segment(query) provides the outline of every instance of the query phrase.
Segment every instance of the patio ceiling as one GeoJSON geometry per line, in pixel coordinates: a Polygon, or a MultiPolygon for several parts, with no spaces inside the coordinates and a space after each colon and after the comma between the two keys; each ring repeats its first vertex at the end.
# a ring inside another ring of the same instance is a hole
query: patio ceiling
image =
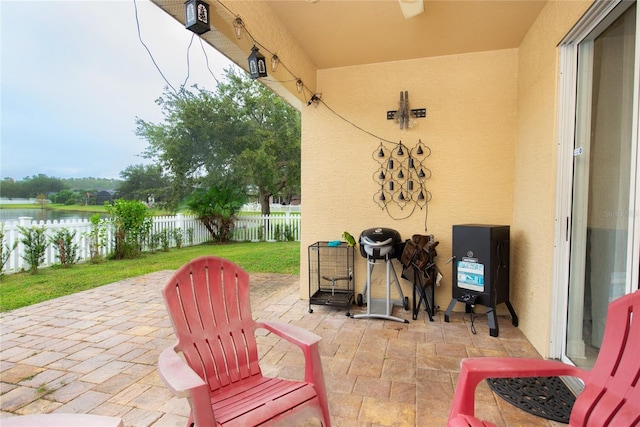
{"type": "Polygon", "coordinates": [[[292,36],[319,69],[385,62],[464,53],[513,48],[518,46],[545,3],[541,1],[444,1],[424,0],[424,13],[405,20],[398,1],[390,0],[360,0],[352,1],[320,0],[315,3],[304,1],[268,1],[269,5],[284,24],[292,36]]]}
{"type": "MultiPolygon", "coordinates": [[[[542,0],[500,0],[496,1],[474,0],[424,0],[424,12],[406,20],[400,6],[402,2],[412,4],[423,0],[265,0],[261,1],[225,0],[223,6],[218,0],[207,0],[211,7],[211,19],[214,30],[202,35],[203,39],[245,69],[250,46],[248,41],[238,42],[233,35],[233,13],[245,18],[246,27],[260,41],[260,35],[277,31],[259,20],[269,14],[279,20],[282,26],[276,30],[282,32],[296,44],[316,69],[342,67],[447,55],[516,48],[546,3],[542,0]],[[251,20],[247,19],[249,11],[258,9],[251,20]]],[[[151,0],[184,24],[184,0],[151,0]]],[[[305,83],[310,83],[309,72],[299,72],[305,83]]]]}

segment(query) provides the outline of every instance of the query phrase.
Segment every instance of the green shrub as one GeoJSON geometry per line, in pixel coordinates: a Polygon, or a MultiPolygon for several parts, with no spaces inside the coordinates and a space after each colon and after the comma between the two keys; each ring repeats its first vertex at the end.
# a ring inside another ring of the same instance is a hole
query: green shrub
{"type": "Polygon", "coordinates": [[[57,256],[60,262],[63,267],[70,267],[78,261],[78,244],[74,242],[76,231],[71,231],[65,228],[59,230],[52,236],[50,240],[57,252],[57,256]]]}
{"type": "Polygon", "coordinates": [[[5,237],[4,227],[4,223],[0,223],[0,276],[3,276],[4,267],[10,257],[12,251],[17,247],[18,241],[14,241],[13,245],[9,245],[9,243],[4,241],[5,237]]]}
{"type": "Polygon", "coordinates": [[[171,233],[169,229],[166,228],[159,232],[158,231],[159,237],[160,245],[163,251],[169,251],[171,242],[171,233]]]}
{"type": "Polygon", "coordinates": [[[35,226],[28,228],[29,227],[17,226],[22,235],[20,240],[25,246],[23,257],[23,259],[29,266],[29,271],[33,274],[37,273],[39,266],[44,261],[44,257],[47,246],[46,231],[45,226],[39,227],[35,226]]]}
{"type": "Polygon", "coordinates": [[[150,235],[148,239],[147,246],[148,250],[152,253],[155,253],[158,248],[160,245],[161,238],[161,234],[159,231],[158,233],[154,233],[150,235]]]}
{"type": "Polygon", "coordinates": [[[172,236],[174,240],[176,248],[179,249],[182,247],[183,237],[183,233],[182,228],[178,227],[172,230],[172,236]]]}
{"type": "Polygon", "coordinates": [[[106,247],[107,241],[107,235],[108,221],[100,218],[100,214],[95,214],[90,218],[91,226],[91,231],[84,234],[88,240],[90,256],[90,263],[98,263],[104,260],[104,257],[102,253],[102,248],[106,247]]]}
{"type": "Polygon", "coordinates": [[[111,216],[111,220],[115,228],[114,259],[139,258],[142,254],[143,245],[146,240],[150,238],[153,222],[151,214],[144,203],[138,201],[118,199],[112,206],[105,202],[105,207],[107,211],[111,216]]]}

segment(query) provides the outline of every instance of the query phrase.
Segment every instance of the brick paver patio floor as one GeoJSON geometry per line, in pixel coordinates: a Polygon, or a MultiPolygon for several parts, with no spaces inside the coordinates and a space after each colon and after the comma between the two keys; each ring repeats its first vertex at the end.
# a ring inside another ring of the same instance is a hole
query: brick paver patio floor
{"type": "MultiPolygon", "coordinates": [[[[187,401],[172,397],[157,375],[156,364],[160,351],[175,342],[159,289],[173,272],[161,271],[0,314],[0,419],[14,415],[55,412],[96,414],[122,417],[125,426],[185,426],[188,413],[187,401]]],[[[396,307],[394,315],[410,320],[407,324],[377,319],[351,319],[339,308],[313,306],[314,312],[309,314],[307,302],[299,298],[299,277],[273,274],[252,274],[252,310],[257,320],[275,319],[299,325],[322,336],[321,350],[333,426],[445,426],[461,358],[475,356],[540,357],[535,350],[508,318],[499,318],[500,334],[496,339],[489,336],[486,318],[480,317],[476,322],[477,334],[472,334],[468,315],[453,312],[450,323],[444,323],[442,311],[437,313],[433,322],[427,321],[424,310],[414,322],[410,313],[396,307]]],[[[297,348],[268,334],[258,336],[263,371],[266,375],[297,379],[303,378],[303,358],[297,348]]],[[[562,426],[525,413],[504,402],[484,384],[477,391],[478,414],[502,426],[562,426]]],[[[354,306],[350,312],[357,313],[364,309],[354,306]]],[[[308,425],[320,425],[311,420],[308,425]]]]}

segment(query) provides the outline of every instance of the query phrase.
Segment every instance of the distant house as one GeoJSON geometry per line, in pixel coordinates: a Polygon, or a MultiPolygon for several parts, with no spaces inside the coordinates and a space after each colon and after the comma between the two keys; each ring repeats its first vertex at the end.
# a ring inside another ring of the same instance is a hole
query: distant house
{"type": "Polygon", "coordinates": [[[107,202],[111,203],[114,199],[114,198],[116,191],[114,190],[102,190],[97,193],[96,198],[96,205],[102,205],[106,202],[107,202]]]}

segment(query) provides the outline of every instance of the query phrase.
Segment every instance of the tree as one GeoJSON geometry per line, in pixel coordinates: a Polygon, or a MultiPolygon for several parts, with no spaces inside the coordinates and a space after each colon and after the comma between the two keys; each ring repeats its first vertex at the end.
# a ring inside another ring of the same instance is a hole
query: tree
{"type": "Polygon", "coordinates": [[[11,178],[4,178],[0,183],[0,194],[2,197],[6,197],[10,199],[12,198],[16,198],[20,197],[20,187],[18,183],[11,178]]]}
{"type": "Polygon", "coordinates": [[[270,200],[271,196],[299,194],[300,188],[300,113],[263,85],[240,74],[228,74],[229,83],[220,85],[219,89],[226,97],[238,100],[238,104],[241,108],[240,113],[249,118],[251,130],[247,136],[247,144],[234,163],[234,169],[258,190],[258,200],[261,205],[262,214],[266,215],[270,213],[270,200]]]}
{"type": "Polygon", "coordinates": [[[44,207],[50,202],[44,194],[38,194],[35,201],[41,208],[42,209],[46,208],[44,207]]]}
{"type": "Polygon", "coordinates": [[[225,82],[218,85],[217,92],[213,93],[194,86],[193,91],[183,90],[177,93],[166,90],[164,94],[157,102],[162,107],[164,123],[156,124],[137,119],[137,135],[147,140],[149,144],[144,156],[157,162],[170,177],[172,185],[169,203],[174,206],[197,187],[205,188],[211,183],[232,177],[242,185],[257,188],[264,213],[269,213],[269,196],[280,194],[284,190],[298,192],[300,179],[300,120],[298,112],[260,83],[232,70],[227,70],[225,82]]]}
{"type": "Polygon", "coordinates": [[[35,197],[39,194],[45,194],[56,193],[67,188],[66,184],[61,179],[47,176],[43,174],[35,175],[30,178],[24,178],[19,184],[21,189],[20,193],[20,197],[27,197],[31,198],[35,197]]]}
{"type": "Polygon", "coordinates": [[[242,122],[243,118],[227,113],[227,108],[215,94],[195,87],[193,92],[184,90],[176,94],[167,90],[157,102],[161,105],[164,117],[164,124],[152,124],[137,118],[137,134],[148,141],[149,145],[143,156],[155,160],[170,177],[171,185],[167,202],[172,206],[176,206],[206,177],[214,177],[223,178],[229,174],[232,161],[242,150],[241,138],[246,132],[246,127],[242,122]]]}
{"type": "Polygon", "coordinates": [[[131,165],[119,174],[123,181],[120,185],[118,192],[118,196],[126,200],[137,200],[145,202],[148,201],[149,197],[153,197],[155,201],[161,203],[168,199],[167,190],[170,186],[170,181],[164,176],[162,167],[159,165],[131,165]]]}
{"type": "Polygon", "coordinates": [[[232,180],[224,182],[219,182],[206,189],[201,188],[195,190],[186,202],[187,207],[196,214],[198,218],[205,226],[214,240],[223,243],[228,240],[233,230],[233,225],[238,211],[247,201],[246,193],[243,191],[242,186],[232,180]]]}
{"type": "Polygon", "coordinates": [[[82,201],[82,195],[74,191],[68,190],[62,190],[57,193],[51,197],[52,201],[59,204],[80,204],[82,201]]]}

